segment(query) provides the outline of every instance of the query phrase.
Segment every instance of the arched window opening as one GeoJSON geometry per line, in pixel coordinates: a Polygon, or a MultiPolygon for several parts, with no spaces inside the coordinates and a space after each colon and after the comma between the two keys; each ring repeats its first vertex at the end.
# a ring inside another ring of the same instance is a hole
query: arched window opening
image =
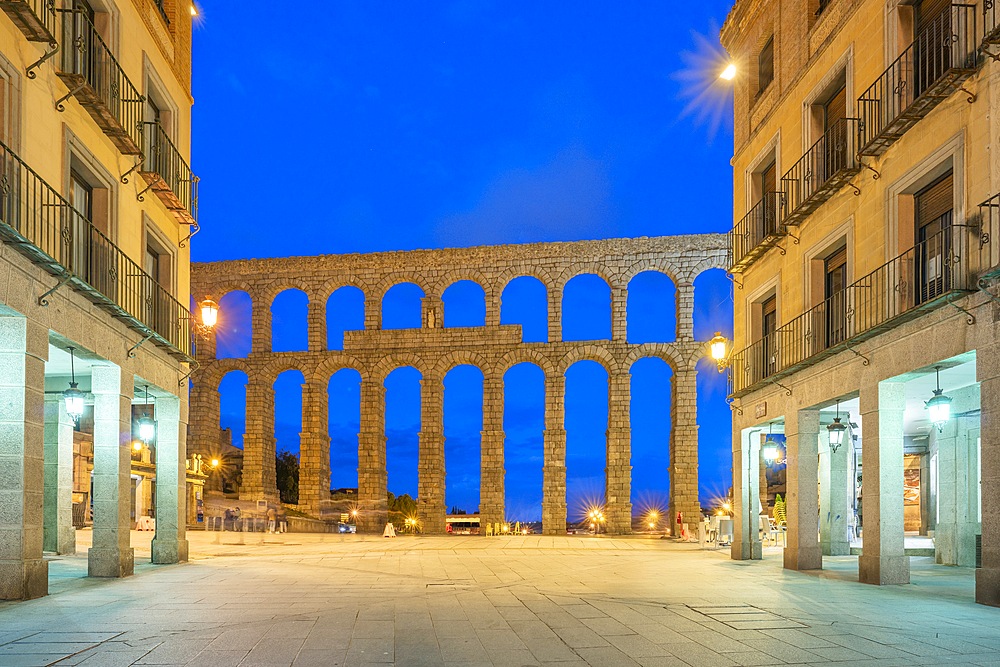
{"type": "Polygon", "coordinates": [[[716,332],[720,332],[729,340],[733,340],[733,284],[723,269],[709,269],[698,275],[694,282],[694,339],[700,341],[709,341],[716,332]]]}
{"type": "Polygon", "coordinates": [[[627,308],[627,341],[634,344],[645,343],[664,343],[676,341],[677,336],[677,315],[676,290],[673,281],[666,274],[654,271],[645,271],[634,276],[628,285],[627,308]]]}
{"type": "Polygon", "coordinates": [[[402,283],[392,286],[385,294],[382,301],[382,329],[401,329],[422,328],[422,300],[425,295],[422,289],[414,283],[402,283]]]}
{"type": "Polygon", "coordinates": [[[219,384],[218,389],[220,396],[220,442],[242,449],[244,436],[246,432],[246,393],[248,381],[248,376],[244,371],[234,370],[225,374],[219,384]]]}
{"type": "Polygon", "coordinates": [[[724,499],[732,482],[732,413],[727,401],[729,387],[726,373],[719,373],[716,362],[707,357],[698,360],[696,382],[697,400],[699,482],[699,496],[704,507],[718,507],[720,499],[724,499]]]}
{"type": "Polygon", "coordinates": [[[419,434],[421,427],[421,373],[413,367],[400,367],[392,371],[385,380],[385,420],[387,479],[388,491],[396,497],[406,494],[416,500],[418,488],[419,434]]]}
{"type": "Polygon", "coordinates": [[[649,357],[637,360],[630,368],[630,415],[632,472],[631,499],[634,516],[647,516],[654,510],[659,524],[654,528],[661,531],[670,525],[666,518],[669,505],[669,480],[672,401],[671,383],[672,371],[668,363],[659,358],[649,357]]]}
{"type": "Polygon", "coordinates": [[[605,506],[606,478],[605,474],[608,419],[608,374],[605,368],[597,362],[587,360],[574,363],[566,372],[565,416],[567,487],[567,519],[572,522],[583,521],[590,510],[605,506]]]}
{"type": "Polygon", "coordinates": [[[252,299],[246,291],[231,291],[219,299],[219,312],[218,321],[215,328],[216,338],[216,358],[245,358],[251,353],[252,337],[252,299]]]}
{"type": "Polygon", "coordinates": [[[545,284],[535,276],[520,276],[510,281],[505,287],[501,295],[501,324],[517,324],[522,327],[522,342],[548,342],[548,299],[545,284]]]}
{"type": "Polygon", "coordinates": [[[610,287],[604,279],[594,274],[582,274],[571,279],[564,288],[562,300],[562,341],[610,340],[611,336],[611,294],[610,287]]]}
{"type": "Polygon", "coordinates": [[[300,451],[300,434],[302,430],[302,386],[304,382],[304,375],[299,370],[286,370],[278,375],[273,385],[274,397],[274,432],[276,453],[287,452],[298,455],[300,451]]]}
{"type": "Polygon", "coordinates": [[[540,521],[542,516],[542,504],[544,451],[543,434],[545,427],[545,375],[541,368],[531,363],[520,363],[510,368],[504,375],[504,411],[505,509],[506,519],[512,521],[540,521]]]}
{"type": "Polygon", "coordinates": [[[272,352],[285,352],[304,351],[308,350],[309,329],[308,316],[308,295],[303,291],[296,289],[287,289],[277,295],[271,305],[272,347],[272,352]]]}
{"type": "Polygon", "coordinates": [[[344,331],[363,330],[365,326],[364,315],[364,308],[365,296],[361,289],[353,286],[345,286],[337,289],[329,296],[326,305],[327,339],[327,350],[344,350],[344,331]]]}
{"type": "Polygon", "coordinates": [[[479,511],[480,497],[480,477],[481,433],[483,426],[483,374],[477,367],[469,365],[461,365],[450,370],[444,377],[444,421],[446,481],[445,490],[446,509],[449,514],[464,513],[472,514],[479,511]]]}
{"type": "Polygon", "coordinates": [[[453,283],[445,290],[442,296],[444,308],[444,327],[478,327],[485,326],[486,318],[486,307],[485,292],[479,284],[470,280],[464,280],[453,283]]]}
{"type": "Polygon", "coordinates": [[[338,371],[331,376],[328,386],[331,489],[356,489],[358,485],[358,435],[360,431],[360,396],[361,376],[359,372],[349,367],[338,371]]]}

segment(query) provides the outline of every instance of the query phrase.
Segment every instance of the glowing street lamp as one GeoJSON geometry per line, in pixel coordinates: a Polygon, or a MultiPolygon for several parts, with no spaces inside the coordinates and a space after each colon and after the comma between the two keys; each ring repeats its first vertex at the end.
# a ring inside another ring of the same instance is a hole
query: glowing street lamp
{"type": "Polygon", "coordinates": [[[710,351],[712,359],[716,361],[720,373],[724,371],[728,366],[728,359],[727,351],[728,341],[720,332],[716,332],[714,337],[709,341],[710,351]]]}
{"type": "Polygon", "coordinates": [[[210,329],[215,326],[218,320],[219,306],[214,300],[208,297],[199,304],[202,326],[210,329]]]}
{"type": "Polygon", "coordinates": [[[769,465],[776,463],[778,459],[778,442],[774,437],[772,429],[774,424],[769,424],[769,432],[765,439],[761,451],[766,463],[769,465]]]}
{"type": "Polygon", "coordinates": [[[71,380],[69,388],[62,393],[68,415],[76,422],[83,415],[84,399],[83,393],[77,388],[78,384],[75,380],[74,346],[67,347],[71,357],[71,380]]]}
{"type": "MultiPolygon", "coordinates": [[[[154,439],[156,430],[155,423],[144,410],[144,414],[138,421],[138,430],[140,439],[144,442],[148,444],[154,439]]],[[[148,385],[146,385],[145,389],[144,408],[148,403],[148,385]]]]}
{"type": "Polygon", "coordinates": [[[837,403],[837,413],[833,423],[827,426],[829,437],[829,442],[833,453],[836,453],[843,442],[844,435],[847,428],[845,424],[841,423],[839,415],[839,400],[837,403]]]}
{"type": "Polygon", "coordinates": [[[737,71],[735,64],[729,63],[722,71],[719,76],[719,78],[727,81],[731,81],[736,77],[737,71]]]}
{"type": "Polygon", "coordinates": [[[930,420],[936,428],[939,433],[942,432],[945,425],[950,419],[950,405],[952,401],[950,397],[943,395],[943,391],[940,386],[940,375],[939,377],[940,366],[935,366],[937,387],[933,392],[933,396],[924,404],[929,413],[930,420]]]}

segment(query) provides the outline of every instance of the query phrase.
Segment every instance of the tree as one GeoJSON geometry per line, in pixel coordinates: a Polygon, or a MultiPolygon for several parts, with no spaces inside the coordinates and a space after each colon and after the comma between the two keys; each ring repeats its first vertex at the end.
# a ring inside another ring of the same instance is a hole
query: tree
{"type": "Polygon", "coordinates": [[[282,451],[276,455],[276,481],[281,502],[292,504],[297,504],[299,495],[299,460],[297,455],[287,451],[282,451]]]}
{"type": "Polygon", "coordinates": [[[449,515],[465,515],[468,513],[463,509],[462,509],[457,506],[453,506],[449,511],[449,515]]]}

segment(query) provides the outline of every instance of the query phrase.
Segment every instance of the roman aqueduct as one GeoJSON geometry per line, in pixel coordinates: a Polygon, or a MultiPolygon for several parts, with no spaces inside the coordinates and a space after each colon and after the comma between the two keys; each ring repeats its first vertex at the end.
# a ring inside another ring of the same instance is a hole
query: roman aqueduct
{"type": "Polygon", "coordinates": [[[220,424],[219,382],[228,371],[240,370],[248,374],[242,498],[276,500],[273,383],[287,369],[297,369],[305,376],[301,438],[300,507],[316,514],[329,499],[330,479],[327,382],[338,369],[353,368],[361,374],[361,425],[358,440],[359,529],[378,532],[385,523],[387,490],[384,379],[397,367],[414,366],[421,374],[418,511],[425,533],[445,531],[443,399],[443,378],[450,369],[468,363],[483,373],[483,425],[481,434],[480,513],[482,523],[504,521],[504,372],[523,361],[537,365],[545,374],[545,414],[542,515],[545,534],[564,533],[567,519],[564,411],[565,371],[580,359],[599,362],[608,372],[609,403],[605,481],[605,511],[609,533],[627,533],[631,526],[630,366],[638,359],[652,356],[665,360],[673,370],[670,451],[670,512],[699,515],[695,364],[706,355],[705,341],[695,341],[693,328],[694,280],[703,271],[727,266],[727,242],[723,234],[662,237],[231,261],[192,265],[192,294],[196,303],[207,296],[219,300],[230,291],[243,290],[252,298],[252,342],[247,357],[217,359],[214,333],[198,341],[197,356],[201,365],[192,377],[189,448],[207,451],[218,439],[220,424]],[[631,344],[626,341],[628,286],[633,277],[648,270],[668,275],[676,287],[677,332],[675,342],[631,344]],[[562,290],[573,277],[596,273],[611,287],[611,340],[562,341],[562,290]],[[521,276],[533,276],[546,286],[548,305],[548,342],[523,342],[520,325],[501,324],[501,297],[507,283],[521,276]],[[290,287],[308,294],[308,351],[272,352],[271,305],[277,295],[290,287]],[[359,288],[364,294],[364,330],[345,332],[343,350],[327,350],[326,307],[328,297],[344,285],[359,288]],[[485,294],[485,326],[445,328],[442,293],[457,281],[475,281],[485,294]],[[382,329],[382,298],[392,286],[412,282],[423,290],[421,329],[382,329]]]}

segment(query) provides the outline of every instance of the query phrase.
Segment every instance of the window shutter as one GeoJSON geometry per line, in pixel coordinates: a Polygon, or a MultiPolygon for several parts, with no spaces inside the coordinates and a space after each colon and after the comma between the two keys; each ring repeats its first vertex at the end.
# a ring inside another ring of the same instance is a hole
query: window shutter
{"type": "Polygon", "coordinates": [[[949,172],[948,174],[923,190],[916,195],[916,215],[918,228],[936,220],[949,212],[953,209],[953,174],[949,172]]]}
{"type": "Polygon", "coordinates": [[[846,87],[840,88],[840,90],[833,94],[825,106],[825,130],[829,130],[838,121],[848,116],[847,115],[846,87]]]}
{"type": "Polygon", "coordinates": [[[952,4],[950,0],[923,0],[915,6],[915,29],[916,35],[920,35],[934,20],[952,4]]]}

